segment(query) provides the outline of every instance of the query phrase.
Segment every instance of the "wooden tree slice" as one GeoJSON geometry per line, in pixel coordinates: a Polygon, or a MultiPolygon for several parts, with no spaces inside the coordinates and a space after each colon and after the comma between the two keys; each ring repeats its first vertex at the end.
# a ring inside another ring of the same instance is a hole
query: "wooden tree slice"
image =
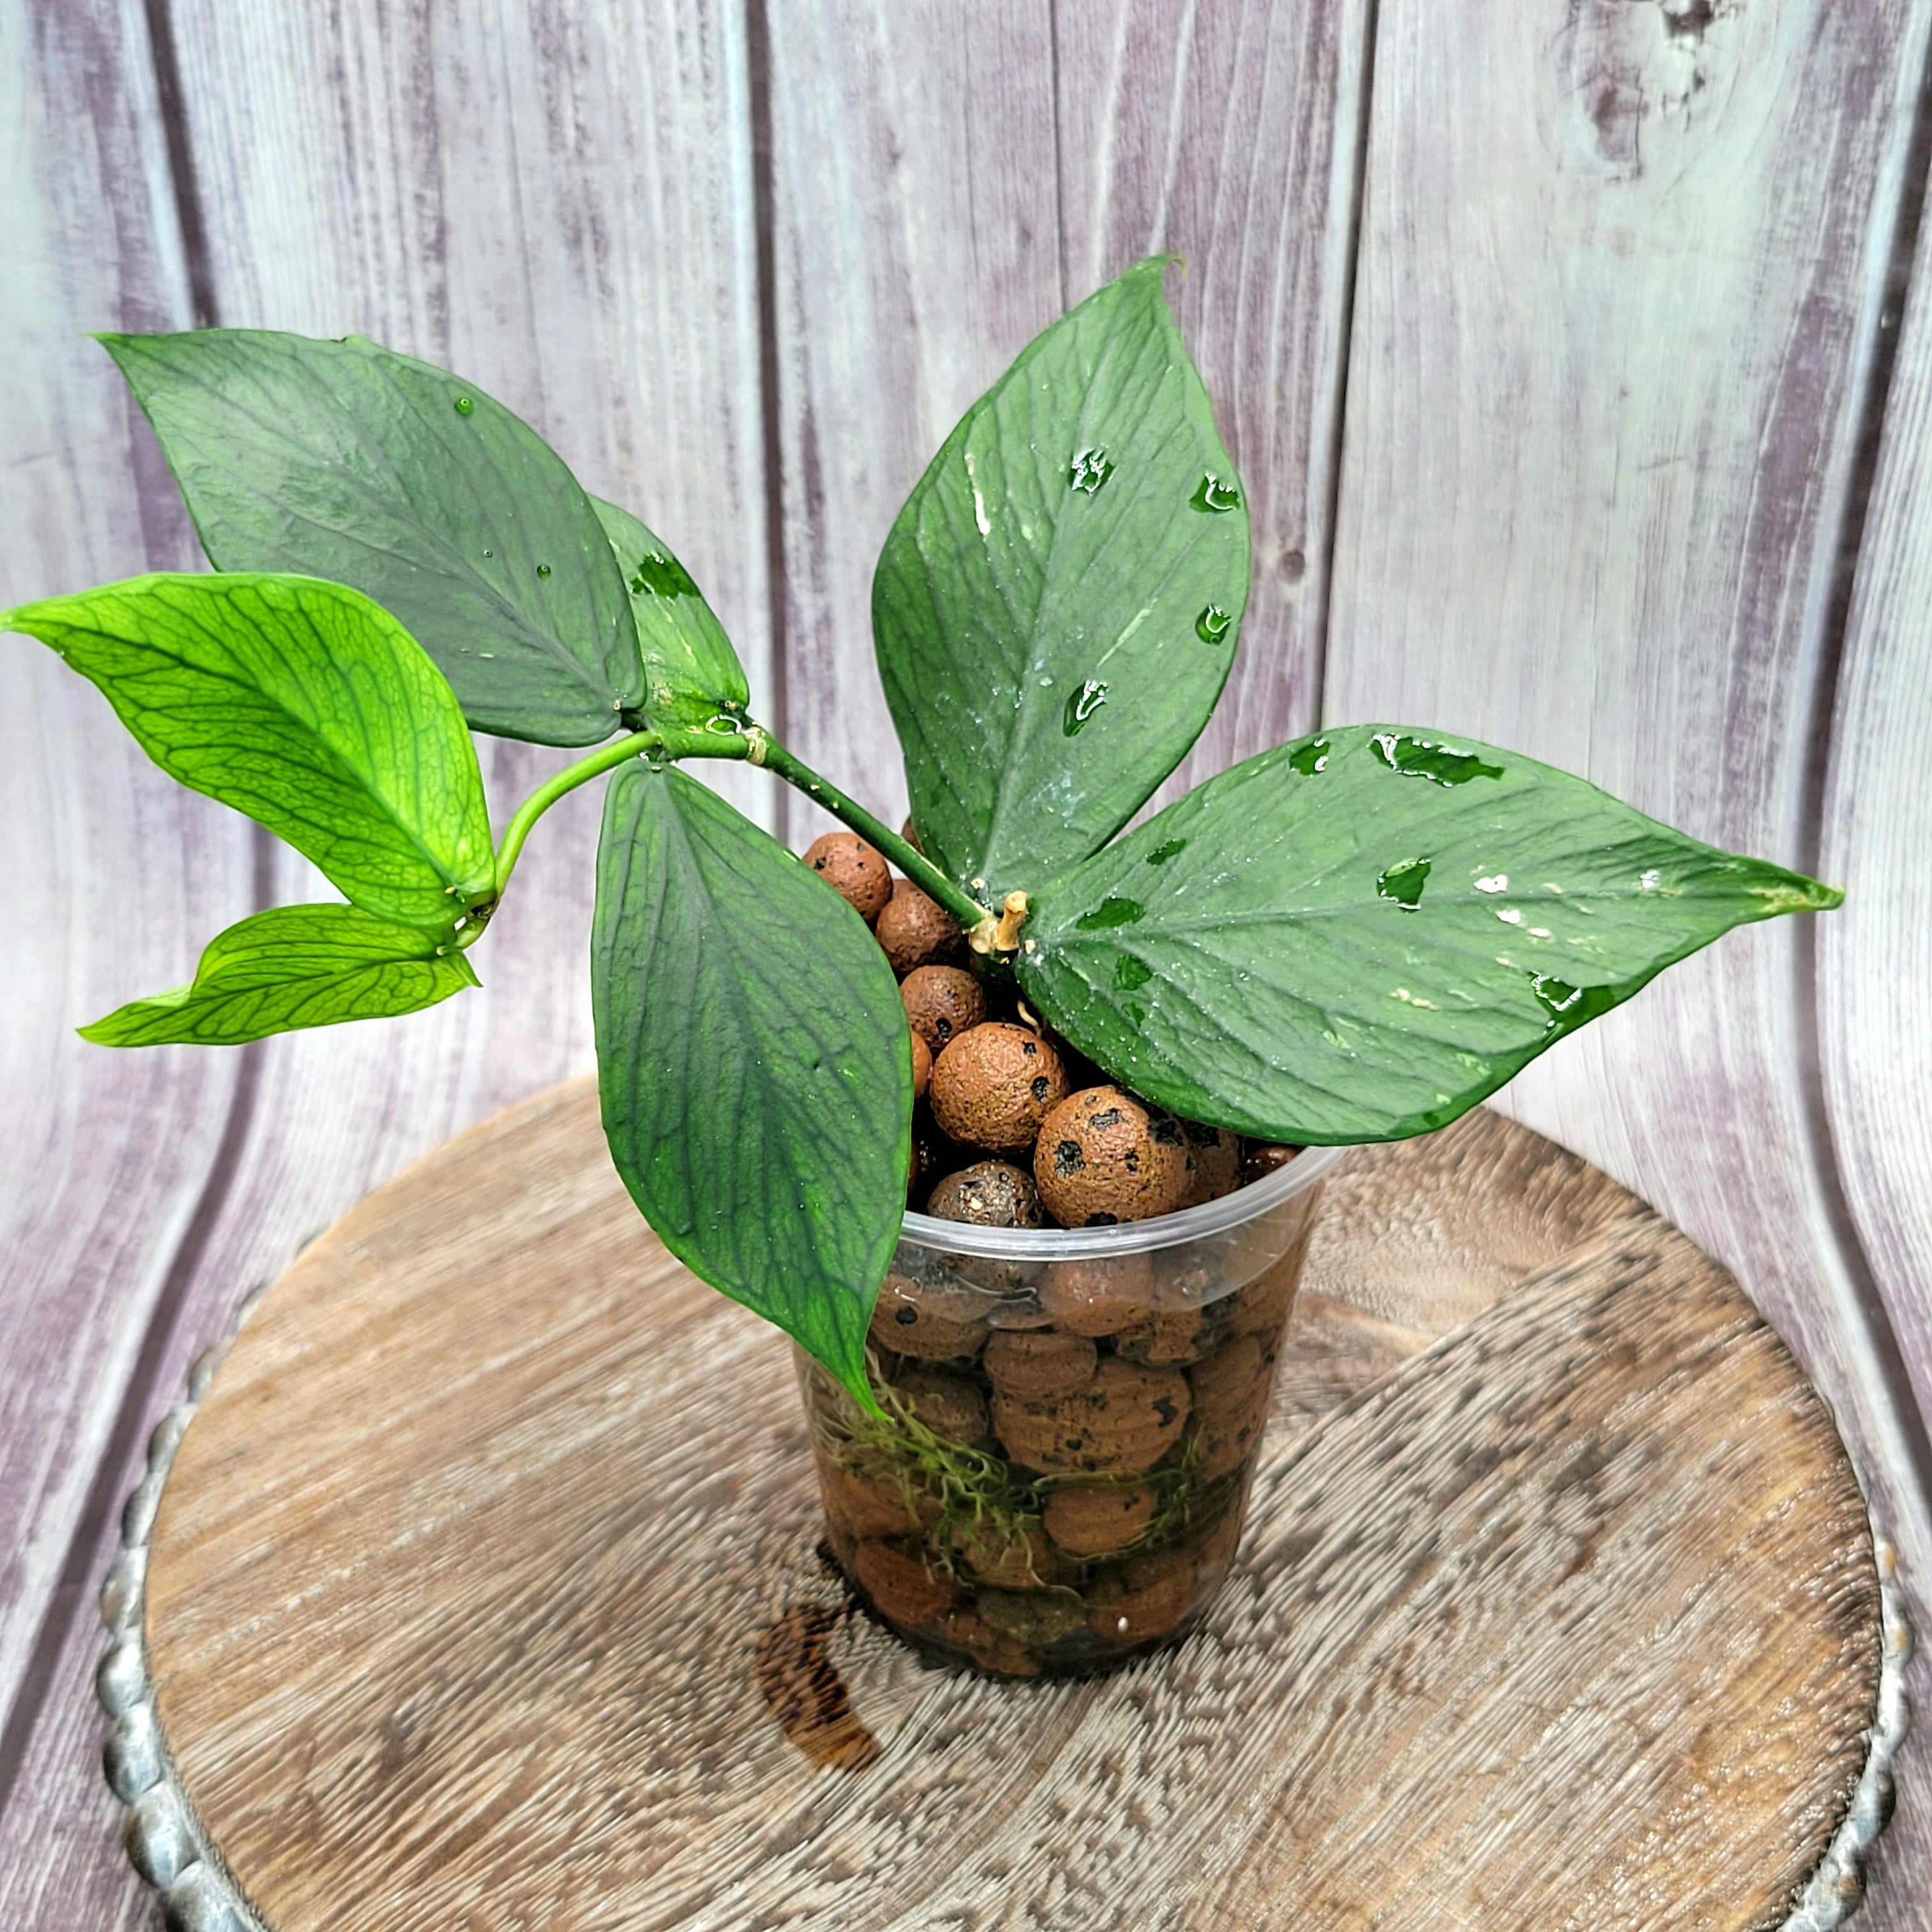
{"type": "MultiPolygon", "coordinates": [[[[270,1932],[404,1932],[412,1928],[1073,1928],[1777,1926],[1826,1851],[1864,1768],[1881,1678],[1880,1584],[1861,1496],[1825,1408],[1726,1274],[1630,1196],[1532,1135],[1483,1114],[1426,1142],[1358,1156],[1330,1184],[1238,1571],[1207,1628],[1172,1653],[1094,1683],[1025,1685],[935,1674],[851,1610],[813,1552],[822,1532],[786,1348],[666,1257],[623,1196],[602,1146],[593,1094],[580,1086],[541,1097],[456,1141],[368,1199],[308,1250],[253,1310],[178,1444],[164,1488],[130,1504],[130,1534],[152,1516],[144,1621],[103,1670],[110,1706],[146,1666],[158,1737],[119,1747],[122,1787],[189,1808],[169,1828],[211,1846],[270,1932]]],[[[136,1847],[165,1883],[190,1856],[157,1827],[136,1847]]]]}

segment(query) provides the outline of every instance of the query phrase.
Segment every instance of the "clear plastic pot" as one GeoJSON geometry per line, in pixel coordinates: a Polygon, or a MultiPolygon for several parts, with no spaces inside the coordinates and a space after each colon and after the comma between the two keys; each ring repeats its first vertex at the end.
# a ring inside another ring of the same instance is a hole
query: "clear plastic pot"
{"type": "Polygon", "coordinates": [[[1311,1148],[1266,1178],[1204,1205],[1144,1222],[1077,1231],[1012,1231],[970,1226],[910,1212],[872,1325],[869,1364],[886,1419],[868,1414],[802,1351],[796,1357],[833,1551],[854,1588],[881,1619],[933,1661],[1006,1676],[1084,1675],[1109,1668],[1184,1635],[1210,1603],[1233,1558],[1322,1178],[1344,1150],[1311,1148]]]}

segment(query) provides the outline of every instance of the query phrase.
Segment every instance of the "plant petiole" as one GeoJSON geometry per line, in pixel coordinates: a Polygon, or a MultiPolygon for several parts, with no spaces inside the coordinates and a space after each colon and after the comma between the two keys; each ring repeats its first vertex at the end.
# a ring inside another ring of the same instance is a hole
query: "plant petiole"
{"type": "Polygon", "coordinates": [[[995,918],[991,910],[954,883],[902,837],[798,760],[760,725],[748,726],[749,760],[783,778],[872,844],[917,886],[946,910],[970,935],[995,918]]]}
{"type": "Polygon", "coordinates": [[[494,880],[496,899],[500,899],[527,836],[539,817],[560,798],[596,776],[634,758],[655,752],[668,758],[707,758],[743,760],[750,758],[753,740],[745,731],[720,732],[650,729],[635,731],[604,745],[551,777],[527,797],[506,824],[497,850],[494,880]]]}

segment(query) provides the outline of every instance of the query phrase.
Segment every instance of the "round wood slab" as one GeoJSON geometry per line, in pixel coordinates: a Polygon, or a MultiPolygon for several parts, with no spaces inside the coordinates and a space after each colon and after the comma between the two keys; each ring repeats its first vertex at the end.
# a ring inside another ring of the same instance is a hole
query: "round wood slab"
{"type": "Polygon", "coordinates": [[[136,1807],[130,1841],[182,1924],[236,1923],[229,1885],[268,1932],[410,1932],[410,1928],[1144,1928],[1775,1927],[1785,1921],[1852,1804],[1876,1720],[1882,1648],[1880,1580],[1861,1496],[1824,1406],[1725,1274],[1629,1195],[1546,1142],[1484,1113],[1426,1142],[1355,1155],[1330,1184],[1238,1571],[1207,1628],[1172,1653],[1096,1682],[1022,1685],[933,1673],[850,1608],[818,1556],[818,1504],[786,1346],[668,1259],[625,1198],[601,1143],[594,1093],[581,1085],[542,1096],[450,1144],[347,1215],[256,1304],[188,1424],[164,1424],[106,1603],[124,1634],[104,1664],[111,1778],[136,1807]]]}

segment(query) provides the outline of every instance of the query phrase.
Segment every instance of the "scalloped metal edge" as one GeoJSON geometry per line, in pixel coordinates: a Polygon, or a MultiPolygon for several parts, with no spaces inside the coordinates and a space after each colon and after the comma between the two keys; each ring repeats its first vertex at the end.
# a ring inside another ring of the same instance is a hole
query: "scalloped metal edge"
{"type": "MultiPolygon", "coordinates": [[[[97,1699],[113,1725],[102,1752],[107,1784],[127,1810],[123,1843],[136,1874],[162,1894],[168,1932],[271,1932],[252,1910],[183,1791],[155,1709],[145,1633],[145,1588],[148,1541],[162,1490],[182,1437],[230,1346],[232,1337],[203,1351],[188,1372],[185,1400],[166,1412],[149,1437],[146,1472],[126,1499],[122,1514],[122,1549],[103,1582],[99,1606],[110,1640],[96,1670],[97,1699]]],[[[1890,1544],[1874,1532],[1874,1549],[1880,1584],[1882,1652],[1876,1714],[1868,1737],[1868,1757],[1843,1822],[1780,1932],[1833,1932],[1850,1919],[1864,1899],[1866,1860],[1892,1813],[1894,1792],[1892,1766],[1908,1729],[1910,1712],[1902,1680],[1913,1641],[1897,1580],[1897,1556],[1890,1544]]],[[[257,1290],[238,1312],[237,1330],[265,1291],[257,1290]]]]}

